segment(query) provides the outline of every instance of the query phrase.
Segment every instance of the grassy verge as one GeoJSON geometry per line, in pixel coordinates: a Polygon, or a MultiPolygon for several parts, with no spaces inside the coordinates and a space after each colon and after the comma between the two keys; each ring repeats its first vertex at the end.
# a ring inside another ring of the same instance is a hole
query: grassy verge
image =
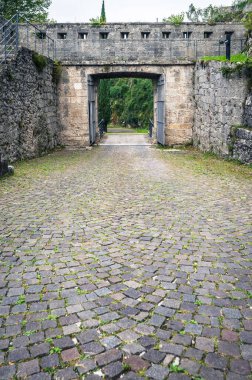
{"type": "Polygon", "coordinates": [[[137,128],[135,129],[137,133],[140,133],[145,134],[149,133],[149,130],[145,128],[137,128]]]}
{"type": "Polygon", "coordinates": [[[86,151],[75,151],[75,152],[63,150],[56,152],[52,153],[45,156],[29,160],[20,161],[13,164],[15,171],[14,176],[5,176],[0,179],[0,193],[10,190],[15,187],[22,188],[26,187],[31,181],[43,177],[47,178],[58,173],[62,173],[74,166],[80,164],[84,165],[83,161],[87,159],[90,155],[90,152],[86,151]]]}
{"type": "Polygon", "coordinates": [[[148,128],[133,128],[125,127],[120,125],[116,125],[110,124],[109,123],[108,128],[112,130],[115,129],[125,129],[125,131],[128,131],[134,133],[147,133],[149,132],[148,128]]]}
{"type": "Polygon", "coordinates": [[[194,148],[190,147],[191,148],[183,148],[182,151],[183,154],[177,153],[173,153],[169,154],[166,147],[160,150],[164,152],[163,157],[167,158],[171,162],[179,167],[184,168],[195,173],[207,175],[229,176],[232,175],[236,177],[250,179],[252,180],[252,165],[244,165],[237,161],[233,160],[228,160],[220,158],[212,153],[205,153],[201,152],[194,148]]]}
{"type": "Polygon", "coordinates": [[[231,57],[230,61],[227,60],[225,56],[205,56],[200,58],[201,61],[218,61],[223,62],[240,63],[244,63],[248,61],[249,60],[246,54],[242,53],[231,56],[231,57]]]}

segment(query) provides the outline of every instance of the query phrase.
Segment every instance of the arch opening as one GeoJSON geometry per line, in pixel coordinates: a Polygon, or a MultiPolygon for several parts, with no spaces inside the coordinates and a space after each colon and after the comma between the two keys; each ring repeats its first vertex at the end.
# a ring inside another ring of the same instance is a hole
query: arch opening
{"type": "Polygon", "coordinates": [[[59,86],[59,117],[61,128],[61,141],[64,146],[72,148],[81,148],[95,143],[99,134],[98,124],[99,120],[98,93],[98,86],[100,81],[104,79],[133,78],[137,78],[150,79],[153,84],[153,118],[154,124],[152,141],[171,146],[187,144],[191,142],[195,107],[194,102],[194,91],[193,87],[194,73],[194,64],[158,65],[146,65],[142,64],[134,65],[125,64],[118,65],[100,65],[78,64],[79,65],[64,64],[62,76],[59,86]]]}
{"type": "MultiPolygon", "coordinates": [[[[99,133],[99,121],[104,120],[107,125],[109,124],[116,125],[121,128],[128,128],[128,132],[133,132],[148,133],[154,141],[165,145],[165,93],[164,89],[165,83],[164,75],[155,73],[137,72],[118,72],[108,73],[104,72],[99,74],[89,75],[88,80],[89,92],[88,106],[89,114],[89,133],[91,145],[97,141],[97,136],[99,133]]],[[[110,128],[108,132],[114,132],[110,128]]]]}

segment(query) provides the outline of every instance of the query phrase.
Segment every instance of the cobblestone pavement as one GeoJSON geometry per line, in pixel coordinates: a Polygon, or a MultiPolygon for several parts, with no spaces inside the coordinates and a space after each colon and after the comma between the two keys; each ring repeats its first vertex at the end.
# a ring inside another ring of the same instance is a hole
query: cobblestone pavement
{"type": "Polygon", "coordinates": [[[191,379],[238,380],[251,379],[252,349],[252,336],[251,235],[251,183],[248,179],[192,172],[169,161],[169,154],[146,146],[102,146],[81,154],[78,161],[64,170],[24,179],[24,185],[17,188],[14,181],[0,197],[0,239],[1,244],[0,305],[0,379],[23,379],[36,380],[59,379],[129,379],[186,380],[191,379]]]}

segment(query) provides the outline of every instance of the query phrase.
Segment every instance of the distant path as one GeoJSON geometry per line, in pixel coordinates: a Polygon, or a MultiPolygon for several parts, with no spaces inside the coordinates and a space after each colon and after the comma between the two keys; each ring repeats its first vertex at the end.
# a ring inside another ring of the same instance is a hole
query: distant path
{"type": "Polygon", "coordinates": [[[147,135],[135,133],[136,134],[123,134],[120,133],[116,134],[105,134],[100,144],[101,145],[121,145],[128,146],[126,145],[137,146],[144,146],[151,145],[147,135]]]}

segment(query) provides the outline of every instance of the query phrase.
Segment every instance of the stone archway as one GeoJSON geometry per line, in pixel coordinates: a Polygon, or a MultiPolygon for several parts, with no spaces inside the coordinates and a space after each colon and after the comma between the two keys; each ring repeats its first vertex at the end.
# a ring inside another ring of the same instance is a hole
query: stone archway
{"type": "Polygon", "coordinates": [[[115,77],[139,77],[152,79],[154,83],[154,128],[153,139],[164,145],[185,144],[191,141],[194,109],[193,92],[193,64],[178,64],[165,66],[151,65],[107,65],[100,66],[74,65],[64,65],[63,73],[61,82],[59,86],[59,118],[62,130],[62,143],[66,146],[73,147],[82,147],[90,145],[94,142],[98,124],[97,109],[97,84],[99,79],[115,77]]]}

